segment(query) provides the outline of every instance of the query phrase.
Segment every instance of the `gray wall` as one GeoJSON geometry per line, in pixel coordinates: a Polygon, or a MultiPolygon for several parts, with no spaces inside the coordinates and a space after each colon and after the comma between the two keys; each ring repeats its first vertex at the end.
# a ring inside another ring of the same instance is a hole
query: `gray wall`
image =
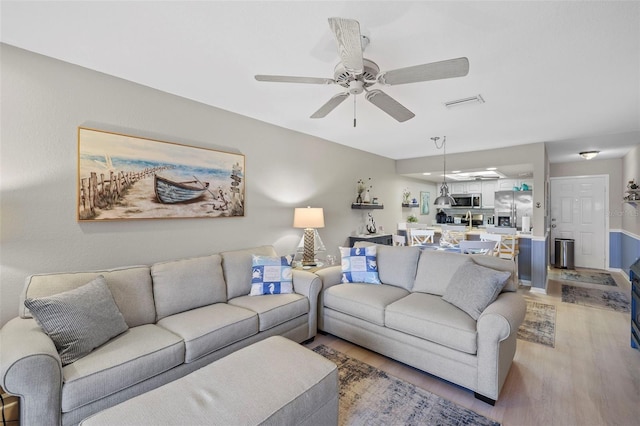
{"type": "Polygon", "coordinates": [[[406,220],[407,210],[400,207],[402,188],[409,187],[416,195],[421,190],[435,192],[436,186],[396,176],[395,161],[275,126],[26,51],[2,44],[0,48],[2,105],[0,116],[0,325],[17,314],[19,295],[27,274],[46,272],[96,269],[161,261],[265,244],[273,244],[280,253],[292,253],[301,237],[301,230],[292,228],[293,208],[309,205],[324,208],[326,227],[319,232],[329,252],[338,255],[337,246],[346,244],[348,236],[361,225],[363,212],[349,208],[355,198],[355,183],[360,178],[373,178],[373,194],[385,205],[385,210],[374,210],[376,221],[388,231],[394,231],[397,222],[406,220]],[[246,207],[244,218],[148,220],[80,223],[76,222],[77,129],[80,125],[208,148],[219,148],[244,154],[246,158],[246,207]]]}
{"type": "MultiPolygon", "coordinates": [[[[623,158],[623,178],[622,182],[623,186],[623,190],[626,190],[626,186],[629,181],[633,180],[640,185],[640,140],[638,145],[623,158]]],[[[640,202],[633,204],[624,204],[621,217],[622,219],[622,229],[627,232],[634,235],[638,239],[640,239],[640,202]]]]}

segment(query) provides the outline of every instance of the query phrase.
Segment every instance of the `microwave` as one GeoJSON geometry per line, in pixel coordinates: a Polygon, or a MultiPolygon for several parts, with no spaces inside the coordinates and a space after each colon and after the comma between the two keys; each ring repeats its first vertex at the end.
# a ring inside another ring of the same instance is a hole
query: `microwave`
{"type": "Polygon", "coordinates": [[[468,209],[475,208],[482,208],[481,198],[481,194],[455,194],[451,196],[454,199],[456,204],[451,207],[456,208],[464,208],[468,209]]]}

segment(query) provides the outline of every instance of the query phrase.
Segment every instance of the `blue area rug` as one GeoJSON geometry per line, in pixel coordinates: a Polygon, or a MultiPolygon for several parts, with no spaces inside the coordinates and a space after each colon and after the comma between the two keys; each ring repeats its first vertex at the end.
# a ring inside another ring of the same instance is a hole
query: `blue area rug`
{"type": "Polygon", "coordinates": [[[627,296],[623,293],[617,291],[605,290],[573,286],[566,284],[562,284],[562,302],[578,304],[585,306],[612,310],[618,312],[630,312],[630,302],[627,296]]]}
{"type": "Polygon", "coordinates": [[[556,307],[553,305],[526,300],[527,308],[525,318],[518,331],[517,338],[523,340],[544,345],[553,348],[555,347],[555,335],[556,307]]]}
{"type": "Polygon", "coordinates": [[[409,383],[389,375],[385,372],[323,345],[319,345],[312,350],[337,364],[339,373],[339,425],[460,425],[487,425],[496,426],[501,425],[496,422],[409,383]]]}

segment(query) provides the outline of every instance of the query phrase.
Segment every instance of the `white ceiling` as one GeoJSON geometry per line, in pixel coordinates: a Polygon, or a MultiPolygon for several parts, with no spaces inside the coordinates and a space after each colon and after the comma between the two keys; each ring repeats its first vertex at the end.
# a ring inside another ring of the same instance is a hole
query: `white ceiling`
{"type": "Polygon", "coordinates": [[[174,2],[158,1],[122,2],[1,1],[1,38],[3,42],[270,123],[394,159],[439,155],[430,137],[447,135],[447,153],[464,152],[546,141],[551,162],[578,161],[577,151],[591,149],[601,150],[600,158],[620,158],[640,142],[640,1],[617,2],[429,1],[342,1],[174,2]],[[275,74],[332,78],[339,55],[326,18],[334,16],[356,19],[371,41],[364,54],[385,70],[466,56],[471,66],[467,77],[380,88],[414,112],[417,117],[400,124],[358,95],[357,102],[357,128],[353,128],[353,101],[347,100],[322,120],[308,117],[338,91],[340,86],[256,82],[254,74],[275,74]],[[446,109],[443,102],[481,94],[487,103],[446,109]]]}

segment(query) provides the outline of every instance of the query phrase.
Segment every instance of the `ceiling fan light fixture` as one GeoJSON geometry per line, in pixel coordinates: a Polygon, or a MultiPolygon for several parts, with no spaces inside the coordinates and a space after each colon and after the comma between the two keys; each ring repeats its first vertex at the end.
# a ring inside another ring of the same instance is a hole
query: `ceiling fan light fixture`
{"type": "Polygon", "coordinates": [[[585,159],[588,160],[595,158],[599,153],[601,151],[597,151],[596,150],[592,151],[584,151],[579,153],[580,156],[585,159]]]}
{"type": "Polygon", "coordinates": [[[471,97],[445,102],[444,105],[448,108],[476,103],[479,104],[485,103],[485,101],[482,96],[483,95],[478,94],[478,95],[471,97]]]}

